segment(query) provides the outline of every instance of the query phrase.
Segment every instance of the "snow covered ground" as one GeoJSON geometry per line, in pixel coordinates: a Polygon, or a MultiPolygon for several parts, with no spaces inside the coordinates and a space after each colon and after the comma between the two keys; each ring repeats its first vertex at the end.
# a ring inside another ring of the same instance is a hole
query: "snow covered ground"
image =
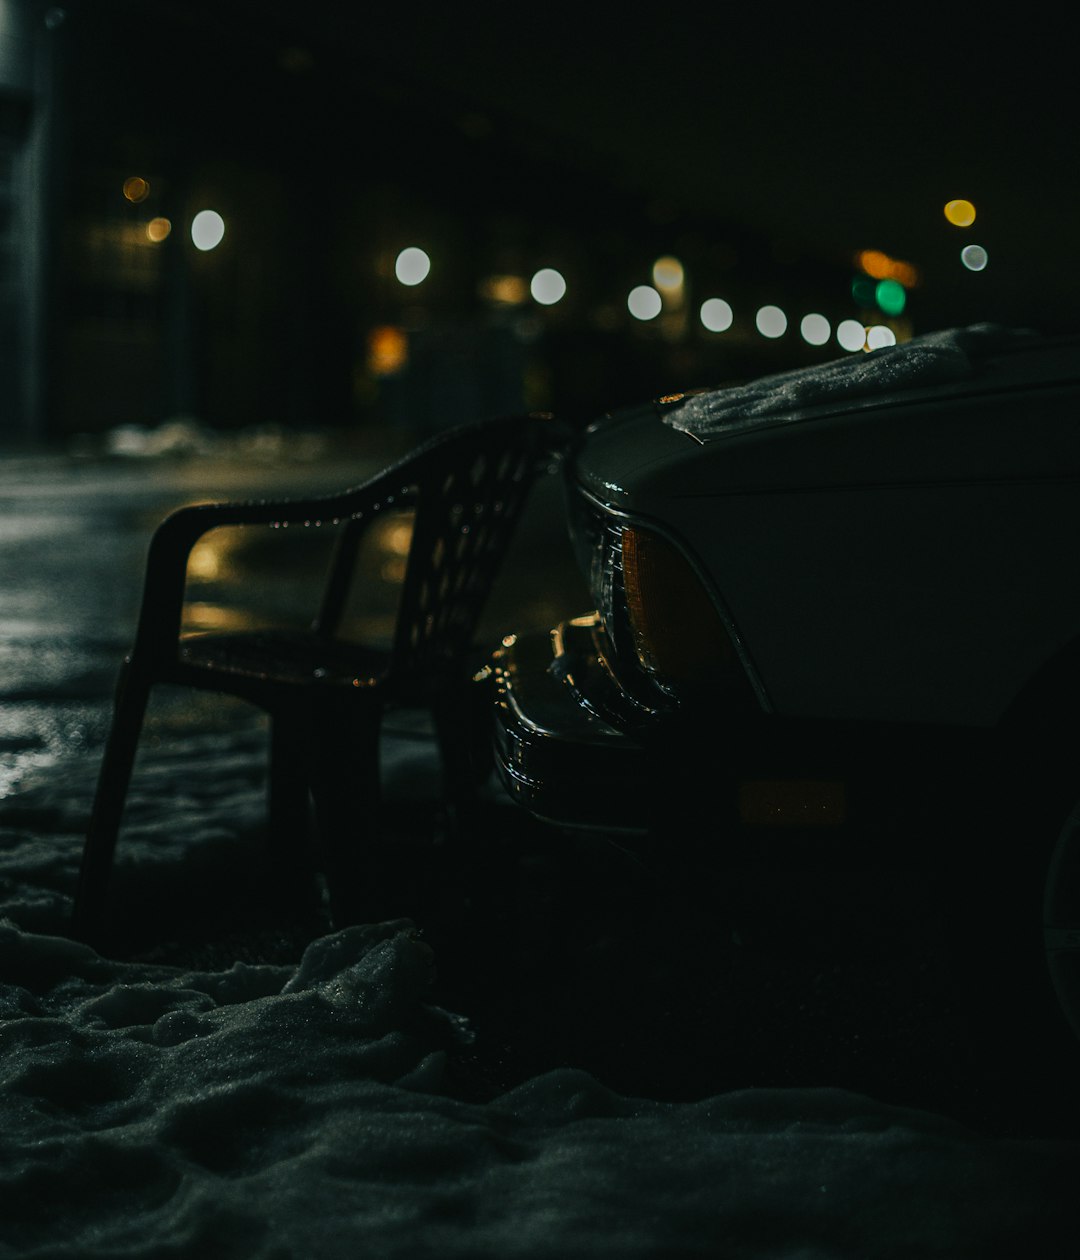
{"type": "MultiPolygon", "coordinates": [[[[965,1121],[888,1086],[905,1072],[936,1103],[975,1072],[960,1022],[950,1025],[932,950],[890,989],[882,944],[853,939],[846,958],[810,965],[804,950],[754,963],[702,957],[711,937],[684,906],[637,920],[602,910],[580,868],[561,903],[557,870],[538,864],[515,877],[555,898],[555,911],[524,905],[528,927],[472,906],[464,893],[436,922],[430,897],[410,919],[328,932],[317,902],[286,901],[259,859],[265,731],[244,709],[162,696],[151,713],[118,857],[114,946],[107,957],[64,936],[116,664],[130,634],[146,532],[164,509],[209,481],[212,471],[131,473],[45,463],[0,475],[0,765],[0,1256],[20,1257],[668,1256],[803,1257],[1050,1255],[1075,1225],[1075,1185],[1080,1166],[1080,1112],[1065,1094],[1055,1136],[965,1121]],[[839,992],[873,973],[864,996],[880,1008],[860,1023],[839,992]],[[860,1034],[875,1064],[895,1054],[891,1071],[858,1068],[860,1034]],[[614,922],[638,924],[634,941],[618,940],[614,922]],[[707,983],[729,1004],[725,1028],[707,983]],[[469,940],[469,954],[455,948],[455,923],[469,940]]],[[[422,731],[399,724],[386,739],[386,774],[422,820],[436,790],[435,765],[422,731]]],[[[519,823],[494,793],[484,816],[485,843],[513,857],[519,823]]],[[[1019,1088],[987,1072],[980,1090],[1019,1088]]],[[[913,960],[922,946],[907,941],[896,950],[913,960]]]]}

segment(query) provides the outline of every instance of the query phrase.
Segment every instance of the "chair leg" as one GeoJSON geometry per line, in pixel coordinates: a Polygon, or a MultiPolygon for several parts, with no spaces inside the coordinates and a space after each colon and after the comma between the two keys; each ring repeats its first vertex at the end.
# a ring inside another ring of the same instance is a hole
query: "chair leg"
{"type": "Polygon", "coordinates": [[[309,792],[306,741],[301,714],[294,711],[274,712],[271,716],[268,798],[268,848],[272,859],[283,859],[303,848],[307,836],[309,792]]]}
{"type": "Polygon", "coordinates": [[[379,756],[381,704],[365,705],[334,700],[315,704],[308,745],[310,780],[319,832],[334,928],[362,921],[374,921],[387,916],[387,883],[392,877],[389,852],[380,833],[381,795],[379,756]]]}
{"type": "Polygon", "coordinates": [[[100,927],[104,910],[108,882],[151,685],[143,679],[133,680],[126,671],[118,686],[113,719],[101,766],[92,813],[84,848],[73,908],[73,930],[82,940],[94,936],[100,927]]]}
{"type": "Polygon", "coordinates": [[[478,789],[488,776],[493,765],[490,734],[490,693],[469,682],[444,690],[431,704],[441,761],[443,780],[443,796],[450,810],[453,830],[460,826],[462,814],[474,800],[478,789]]]}

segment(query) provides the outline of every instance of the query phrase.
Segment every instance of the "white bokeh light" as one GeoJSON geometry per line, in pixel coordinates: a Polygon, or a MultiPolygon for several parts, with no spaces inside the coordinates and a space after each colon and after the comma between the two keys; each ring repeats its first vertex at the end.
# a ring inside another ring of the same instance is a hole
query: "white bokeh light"
{"type": "Polygon", "coordinates": [[[816,346],[827,344],[831,334],[831,327],[827,318],[817,313],[812,313],[804,316],[800,323],[800,332],[804,340],[809,344],[816,346]]]}
{"type": "Polygon", "coordinates": [[[541,305],[553,305],[562,299],[565,295],[567,287],[564,277],[556,270],[552,268],[542,268],[534,274],[530,283],[530,291],[534,300],[541,305]]]}
{"type": "Polygon", "coordinates": [[[638,320],[647,321],[656,317],[662,309],[662,302],[659,292],[651,286],[641,285],[634,288],[630,293],[627,300],[627,306],[632,316],[638,320]]]}
{"type": "Polygon", "coordinates": [[[863,324],[853,319],[841,321],[836,332],[837,341],[844,350],[851,352],[859,351],[863,349],[866,343],[866,330],[863,324]]]}
{"type": "Polygon", "coordinates": [[[884,325],[873,325],[866,331],[866,348],[871,351],[896,344],[896,337],[892,330],[884,325]]]}
{"type": "Polygon", "coordinates": [[[960,257],[964,267],[971,271],[982,271],[988,264],[988,254],[984,247],[976,244],[969,244],[962,249],[960,257]]]}
{"type": "Polygon", "coordinates": [[[430,271],[431,265],[430,259],[426,252],[418,247],[412,246],[404,249],[399,253],[395,262],[395,275],[399,282],[410,287],[418,285],[426,279],[430,271]]]}
{"type": "Polygon", "coordinates": [[[204,252],[214,249],[221,243],[225,234],[225,224],[221,215],[214,210],[206,209],[197,213],[192,220],[191,229],[191,239],[196,248],[204,252]]]}
{"type": "Polygon", "coordinates": [[[774,340],[784,335],[787,329],[787,317],[781,308],[774,305],[767,305],[760,308],[757,312],[755,318],[756,327],[761,335],[774,340]]]}
{"type": "Polygon", "coordinates": [[[703,303],[700,309],[700,316],[701,322],[706,329],[713,332],[723,332],[730,328],[733,322],[733,311],[729,303],[720,298],[710,298],[703,303]]]}

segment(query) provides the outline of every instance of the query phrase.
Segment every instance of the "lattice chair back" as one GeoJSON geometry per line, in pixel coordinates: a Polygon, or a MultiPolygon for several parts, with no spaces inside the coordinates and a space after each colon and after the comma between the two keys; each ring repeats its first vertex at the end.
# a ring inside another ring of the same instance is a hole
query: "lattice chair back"
{"type": "Polygon", "coordinates": [[[557,433],[550,417],[517,415],[465,426],[434,438],[385,475],[379,501],[365,504],[344,534],[315,628],[331,638],[337,633],[347,601],[360,536],[373,517],[386,510],[414,509],[413,531],[388,668],[390,679],[422,678],[436,672],[443,663],[458,659],[470,648],[480,614],[536,474],[557,433]]]}
{"type": "Polygon", "coordinates": [[[524,504],[541,456],[540,427],[536,421],[520,418],[476,427],[442,449],[442,458],[420,474],[414,529],[400,605],[393,652],[395,673],[420,676],[437,669],[443,661],[460,658],[470,647],[482,609],[524,504]]]}

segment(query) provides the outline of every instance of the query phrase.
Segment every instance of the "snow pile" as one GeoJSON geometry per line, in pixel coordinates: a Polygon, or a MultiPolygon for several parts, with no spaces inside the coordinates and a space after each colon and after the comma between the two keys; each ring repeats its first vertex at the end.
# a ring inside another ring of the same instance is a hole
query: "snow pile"
{"type": "MultiPolygon", "coordinates": [[[[835,1089],[741,1089],[689,1104],[619,1096],[583,1071],[566,1068],[541,1074],[486,1104],[449,1097],[447,1065],[470,1039],[468,1021],[431,1003],[432,953],[408,920],[360,926],[316,938],[291,964],[232,962],[208,969],[109,959],[62,936],[93,776],[91,757],[39,774],[0,808],[0,1014],[0,1255],[25,1257],[154,1256],[590,1256],[700,1255],[833,1257],[986,1255],[1045,1249],[1071,1217],[1071,1191],[1080,1168],[1080,1142],[990,1139],[948,1120],[835,1089]]],[[[221,884],[223,852],[255,821],[257,731],[162,742],[142,759],[119,876],[171,887],[192,863],[221,884]]]]}
{"type": "Polygon", "coordinates": [[[805,409],[904,390],[915,390],[963,380],[976,374],[978,359],[1034,335],[1028,332],[1009,330],[988,323],[927,334],[904,343],[854,355],[812,367],[762,377],[746,385],[689,396],[686,400],[664,412],[664,422],[703,440],[784,416],[793,420],[805,409]]]}
{"type": "Polygon", "coordinates": [[[69,454],[78,459],[98,459],[104,456],[126,460],[193,459],[200,457],[237,458],[268,465],[279,464],[284,460],[311,461],[324,456],[329,444],[326,435],[316,432],[295,432],[278,425],[267,425],[226,432],[213,429],[191,418],[177,417],[154,426],[131,423],[118,425],[100,434],[78,434],[69,442],[69,454]]]}
{"type": "Polygon", "coordinates": [[[568,1069],[543,1074],[484,1106],[439,1095],[446,1050],[462,1035],[461,1022],[424,1003],[431,958],[405,921],[345,930],[311,944],[297,968],[243,965],[212,973],[111,962],[70,941],[1,926],[4,1174],[0,1189],[4,1252],[18,1257],[196,1255],[255,1257],[377,1255],[522,1256],[647,1255],[942,1256],[1003,1254],[1001,1247],[1031,1250],[1064,1225],[1080,1158],[1076,1143],[989,1142],[946,1120],[834,1090],[741,1090],[689,1105],[618,1097],[585,1073],[568,1069]]]}

